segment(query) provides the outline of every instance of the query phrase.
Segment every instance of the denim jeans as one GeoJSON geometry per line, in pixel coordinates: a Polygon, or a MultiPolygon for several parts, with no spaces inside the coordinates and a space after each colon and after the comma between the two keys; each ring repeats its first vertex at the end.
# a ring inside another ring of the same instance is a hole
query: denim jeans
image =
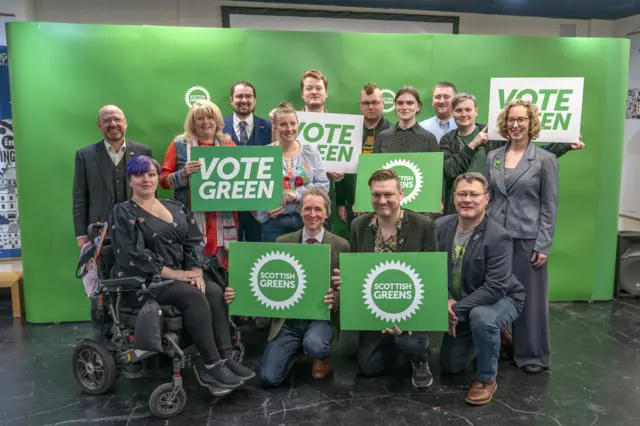
{"type": "Polygon", "coordinates": [[[407,332],[400,335],[395,335],[383,334],[379,331],[360,331],[359,338],[357,360],[361,375],[367,377],[372,377],[381,373],[395,361],[398,352],[402,353],[408,356],[412,362],[427,361],[429,356],[429,338],[427,334],[423,332],[414,332],[410,336],[407,332]]]}
{"type": "Polygon", "coordinates": [[[301,346],[307,356],[317,359],[323,360],[330,354],[333,338],[333,329],[330,321],[318,320],[309,320],[287,319],[276,337],[267,344],[262,358],[260,362],[260,378],[264,387],[275,387],[280,385],[288,374],[293,364],[294,359],[301,346]]]}
{"type": "Polygon", "coordinates": [[[275,242],[278,237],[282,235],[297,231],[303,228],[303,223],[299,213],[293,213],[279,216],[271,219],[262,224],[262,242],[275,242]]]}
{"type": "Polygon", "coordinates": [[[440,356],[440,360],[443,372],[454,374],[463,371],[476,357],[477,367],[477,379],[485,382],[492,381],[497,377],[501,343],[500,333],[501,329],[508,327],[518,316],[522,310],[522,305],[509,297],[505,297],[493,305],[487,306],[479,306],[471,310],[469,314],[469,321],[457,325],[455,338],[446,333],[443,338],[440,356]]]}

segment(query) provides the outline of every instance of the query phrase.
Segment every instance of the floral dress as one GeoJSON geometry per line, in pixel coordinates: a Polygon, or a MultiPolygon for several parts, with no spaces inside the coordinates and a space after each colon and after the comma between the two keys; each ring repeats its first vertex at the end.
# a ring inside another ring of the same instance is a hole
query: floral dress
{"type": "Polygon", "coordinates": [[[208,259],[204,253],[204,244],[202,235],[192,216],[184,205],[174,200],[164,199],[159,201],[169,210],[173,219],[170,223],[151,214],[132,201],[123,202],[115,206],[110,215],[111,235],[115,258],[115,263],[112,273],[113,278],[130,277],[135,276],[151,280],[155,275],[159,275],[164,266],[172,269],[187,270],[195,268],[208,269],[208,259]]]}

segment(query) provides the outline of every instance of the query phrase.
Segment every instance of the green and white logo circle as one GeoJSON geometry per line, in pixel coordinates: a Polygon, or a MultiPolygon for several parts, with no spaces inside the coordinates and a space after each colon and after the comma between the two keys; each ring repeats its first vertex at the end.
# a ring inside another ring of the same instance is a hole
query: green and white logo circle
{"type": "Polygon", "coordinates": [[[389,89],[381,89],[381,93],[383,101],[384,106],[383,107],[383,111],[384,113],[388,113],[394,111],[395,107],[395,101],[394,103],[395,96],[395,92],[389,89]]]}
{"type": "Polygon", "coordinates": [[[198,100],[210,100],[210,95],[206,88],[199,86],[194,86],[187,90],[185,97],[185,102],[190,109],[194,103],[198,100]]]}
{"type": "Polygon", "coordinates": [[[399,159],[390,161],[383,165],[382,169],[392,169],[399,177],[401,186],[404,191],[404,196],[401,205],[404,205],[414,200],[421,192],[423,184],[423,177],[421,172],[417,165],[411,161],[403,159],[399,159]]]}
{"type": "Polygon", "coordinates": [[[395,324],[408,319],[416,313],[422,303],[423,295],[423,285],[420,278],[413,268],[399,261],[386,261],[376,266],[367,276],[364,286],[364,299],[368,310],[378,318],[389,323],[395,324]]]}
{"type": "Polygon", "coordinates": [[[296,304],[301,298],[306,287],[306,278],[305,271],[297,260],[291,255],[284,252],[277,251],[268,253],[258,259],[252,268],[250,285],[253,293],[262,304],[271,309],[278,310],[282,310],[290,308],[296,304]]]}

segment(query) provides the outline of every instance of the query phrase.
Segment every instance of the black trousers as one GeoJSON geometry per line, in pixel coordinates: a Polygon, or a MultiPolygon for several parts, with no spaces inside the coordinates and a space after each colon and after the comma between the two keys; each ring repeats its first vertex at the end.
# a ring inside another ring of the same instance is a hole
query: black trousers
{"type": "Polygon", "coordinates": [[[182,313],[184,328],[191,338],[206,364],[212,364],[218,361],[223,357],[229,357],[232,349],[231,335],[226,303],[223,298],[222,288],[217,284],[205,272],[204,276],[206,287],[204,295],[196,286],[178,280],[156,295],[156,300],[163,305],[172,305],[179,309],[182,313]]]}

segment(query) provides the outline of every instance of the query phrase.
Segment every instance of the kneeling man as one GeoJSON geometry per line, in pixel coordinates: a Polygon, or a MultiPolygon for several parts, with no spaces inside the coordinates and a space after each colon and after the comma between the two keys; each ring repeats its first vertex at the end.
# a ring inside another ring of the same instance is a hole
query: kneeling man
{"type": "MultiPolygon", "coordinates": [[[[398,175],[393,170],[378,170],[368,180],[374,212],[362,215],[353,221],[351,229],[351,252],[365,253],[370,252],[380,253],[389,252],[434,252],[438,250],[436,229],[433,220],[426,216],[401,208],[403,193],[398,175]]],[[[410,359],[413,368],[412,383],[415,388],[426,388],[432,385],[433,377],[428,366],[429,348],[429,339],[427,333],[402,330],[397,326],[381,331],[360,331],[357,358],[361,376],[367,377],[376,376],[395,363],[398,353],[402,353],[410,359]]],[[[341,285],[339,271],[334,271],[334,285],[341,285]]]]}
{"type": "MultiPolygon", "coordinates": [[[[260,364],[260,376],[263,387],[278,387],[287,376],[301,347],[306,355],[315,359],[312,369],[312,376],[317,379],[323,379],[331,372],[330,355],[334,334],[338,330],[337,323],[339,312],[339,286],[326,283],[329,287],[328,294],[323,298],[331,312],[331,321],[290,319],[272,319],[268,342],[260,364]]],[[[329,244],[331,248],[331,270],[338,268],[339,254],[350,250],[346,240],[326,230],[323,226],[325,219],[330,216],[330,208],[331,202],[327,193],[323,188],[311,187],[303,193],[300,203],[300,211],[304,225],[301,230],[278,237],[276,243],[315,244],[329,244]]],[[[228,287],[225,291],[225,298],[229,304],[234,297],[234,291],[228,287]]]]}
{"type": "Polygon", "coordinates": [[[500,330],[509,326],[521,313],[525,297],[524,287],[512,273],[513,244],[511,236],[503,227],[485,215],[485,208],[489,200],[487,179],[480,173],[466,173],[456,178],[453,187],[454,203],[457,214],[441,217],[436,222],[440,250],[449,253],[449,332],[443,336],[440,359],[443,373],[457,373],[465,369],[475,358],[477,365],[477,378],[468,392],[466,401],[474,406],[489,403],[497,387],[496,379],[501,345],[500,330]]]}

